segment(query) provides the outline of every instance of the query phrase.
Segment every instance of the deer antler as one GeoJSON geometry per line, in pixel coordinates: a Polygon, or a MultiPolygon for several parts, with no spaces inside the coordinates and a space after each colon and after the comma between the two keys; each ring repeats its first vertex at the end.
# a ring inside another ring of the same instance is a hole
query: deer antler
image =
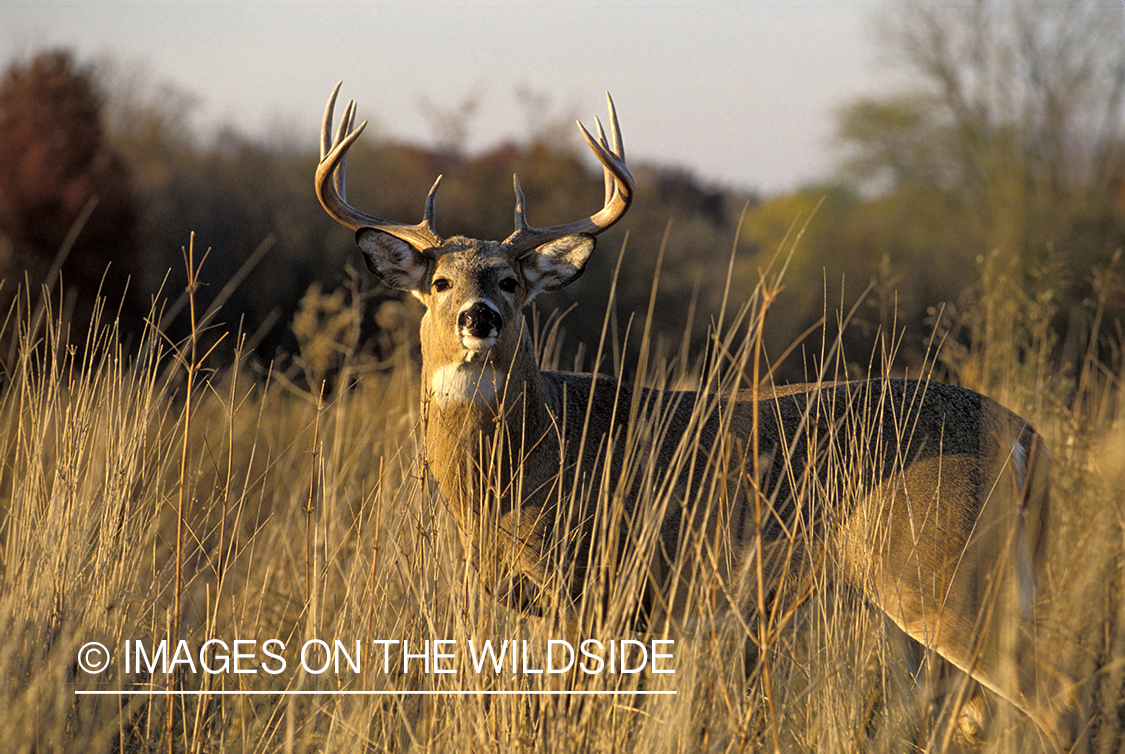
{"type": "Polygon", "coordinates": [[[611,96],[607,93],[607,97],[612,145],[607,140],[600,120],[596,119],[598,139],[594,139],[580,121],[578,125],[587,143],[603,166],[606,190],[604,208],[589,218],[567,224],[540,229],[528,226],[525,213],[525,200],[518,178],[513,175],[516,197],[515,220],[515,230],[504,242],[512,256],[518,257],[545,243],[571,234],[584,233],[595,235],[608,229],[622,217],[630,206],[633,195],[633,178],[625,162],[625,155],[615,108],[611,96]]]}
{"type": "Polygon", "coordinates": [[[346,201],[345,179],[348,148],[358,139],[367,124],[366,120],[352,131],[356,108],[355,101],[349,101],[335,136],[331,138],[334,105],[342,82],[335,86],[326,107],[321,133],[320,160],[315,177],[316,193],[323,207],[336,220],[352,230],[367,227],[381,230],[406,242],[419,251],[439,246],[443,243],[435,228],[434,205],[436,191],[441,180],[441,175],[435,181],[427,197],[422,221],[416,225],[387,221],[358,211],[346,201]]]}

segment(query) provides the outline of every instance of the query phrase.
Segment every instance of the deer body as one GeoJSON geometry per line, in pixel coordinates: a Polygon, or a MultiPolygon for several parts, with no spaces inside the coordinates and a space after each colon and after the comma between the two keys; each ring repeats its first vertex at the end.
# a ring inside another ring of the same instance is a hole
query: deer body
{"type": "Polygon", "coordinates": [[[403,225],[359,213],[344,200],[345,153],[364,127],[353,130],[354,105],[350,103],[334,139],[330,135],[335,91],[326,110],[316,190],[329,214],[353,230],[369,267],[384,283],[417,296],[427,308],[421,323],[425,464],[451,508],[484,587],[512,607],[540,613],[582,602],[586,589],[603,589],[618,563],[631,558],[645,575],[631,610],[637,622],[686,618],[701,605],[758,618],[781,601],[797,602],[825,579],[862,592],[906,632],[1027,712],[1056,746],[1068,739],[1068,681],[1036,658],[1030,617],[1035,579],[1045,553],[1049,499],[1049,456],[1041,439],[1024,420],[982,395],[945,384],[899,380],[770,387],[728,395],[642,388],[605,376],[540,371],[522,309],[535,297],[577,279],[595,247],[594,236],[623,216],[634,192],[611,101],[611,139],[581,130],[606,171],[606,207],[588,219],[544,230],[528,227],[518,180],[515,232],[503,242],[436,236],[433,185],[421,224],[403,225]]]}

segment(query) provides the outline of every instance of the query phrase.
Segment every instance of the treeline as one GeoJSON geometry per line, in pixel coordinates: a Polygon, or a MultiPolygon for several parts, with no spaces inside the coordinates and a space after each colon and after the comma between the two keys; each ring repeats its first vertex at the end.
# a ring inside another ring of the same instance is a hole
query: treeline
{"type": "Polygon", "coordinates": [[[1095,372],[1119,380],[1125,315],[1125,269],[1121,257],[1125,239],[1125,24],[1121,9],[1085,1],[1054,9],[1001,0],[982,0],[954,7],[940,3],[911,4],[884,16],[880,33],[889,53],[913,73],[917,88],[890,97],[857,101],[839,111],[837,130],[842,164],[832,183],[765,202],[753,210],[742,233],[772,246],[794,218],[817,210],[786,278],[790,300],[779,308],[798,313],[781,343],[809,323],[827,285],[828,319],[856,304],[847,354],[861,372],[874,333],[895,346],[898,365],[917,365],[931,342],[942,344],[942,368],[956,370],[968,359],[988,370],[1006,369],[1026,357],[1015,344],[1033,344],[1064,380],[1095,372]]]}
{"type": "MultiPolygon", "coordinates": [[[[86,320],[104,268],[110,267],[101,290],[116,301],[125,293],[124,318],[144,318],[159,290],[173,302],[187,281],[182,252],[193,233],[196,261],[207,252],[197,310],[222,297],[218,329],[239,330],[264,361],[279,359],[284,366],[301,348],[292,325],[300,303],[314,283],[324,295],[305,299],[306,307],[330,306],[331,292],[346,285],[376,313],[382,301],[401,297],[377,284],[364,268],[352,236],[327,217],[312,191],[317,144],[271,144],[228,130],[204,140],[184,129],[183,99],[114,102],[114,92],[102,86],[96,66],[78,61],[67,51],[51,50],[11,65],[0,88],[0,140],[6,152],[0,164],[0,239],[17,252],[5,254],[3,275],[9,302],[27,277],[35,301],[68,231],[81,227],[61,269],[68,310],[78,323],[86,320]],[[102,174],[105,165],[112,165],[112,203],[102,174]]],[[[349,201],[383,217],[412,222],[420,218],[426,193],[437,174],[445,175],[438,198],[438,232],[496,239],[511,234],[514,203],[512,174],[519,173],[533,225],[550,225],[587,216],[599,208],[603,192],[601,172],[576,143],[503,144],[479,156],[384,141],[368,134],[350,150],[349,201]]],[[[629,248],[617,292],[621,313],[644,309],[666,225],[673,224],[664,270],[666,281],[696,280],[706,290],[712,269],[725,268],[741,207],[752,198],[706,186],[684,171],[636,164],[639,200],[624,224],[600,238],[600,250],[582,285],[552,299],[568,312],[563,326],[571,333],[598,332],[618,252],[628,233],[629,248]]],[[[368,316],[359,339],[374,349],[391,341],[368,316]]],[[[185,333],[187,312],[180,308],[164,325],[176,337],[185,333]]],[[[683,332],[681,314],[658,321],[660,329],[683,332]]]]}
{"type": "MultiPolygon", "coordinates": [[[[600,332],[619,252],[628,238],[615,290],[618,333],[636,316],[632,339],[611,350],[611,359],[634,356],[658,261],[662,258],[651,342],[668,354],[705,354],[708,328],[720,318],[728,269],[732,283],[726,302],[732,312],[761,280],[788,265],[765,337],[774,360],[805,334],[779,370],[783,380],[802,379],[824,359],[820,345],[846,320],[844,362],[855,372],[915,369],[943,342],[946,368],[956,371],[959,356],[996,343],[1026,343],[1029,328],[1062,374],[1075,373],[1091,358],[1117,369],[1125,319],[1125,284],[1120,258],[1125,239],[1125,52],[1121,26],[1109,26],[1095,4],[1028,17],[1018,6],[984,2],[957,8],[915,5],[889,18],[887,44],[920,75],[917,92],[853,104],[839,114],[841,170],[820,185],[774,198],[709,184],[680,169],[634,163],[638,197],[626,219],[599,239],[599,249],[581,283],[554,294],[548,304],[564,312],[563,367],[600,332]],[[890,364],[880,361],[879,347],[892,351],[890,364]]],[[[409,337],[417,309],[367,275],[351,237],[324,214],[312,190],[317,145],[269,142],[226,131],[205,139],[190,131],[183,96],[125,97],[102,81],[99,68],[56,49],[11,64],[0,85],[0,266],[8,302],[26,281],[35,301],[56,270],[71,298],[61,304],[81,323],[97,289],[123,304],[123,319],[144,317],[158,290],[174,301],[187,280],[180,251],[194,232],[197,259],[209,248],[199,300],[203,308],[221,298],[216,330],[240,331],[262,362],[319,375],[331,368],[331,356],[313,359],[311,341],[324,329],[336,347],[364,347],[379,357],[409,337]]],[[[512,232],[512,173],[520,174],[532,225],[551,225],[589,215],[601,205],[603,178],[584,146],[550,128],[525,143],[500,145],[482,155],[389,142],[367,133],[352,149],[348,200],[387,219],[415,222],[434,177],[444,173],[437,211],[439,233],[499,239],[512,232]]],[[[164,326],[174,338],[186,332],[184,311],[170,312],[164,326]]]]}

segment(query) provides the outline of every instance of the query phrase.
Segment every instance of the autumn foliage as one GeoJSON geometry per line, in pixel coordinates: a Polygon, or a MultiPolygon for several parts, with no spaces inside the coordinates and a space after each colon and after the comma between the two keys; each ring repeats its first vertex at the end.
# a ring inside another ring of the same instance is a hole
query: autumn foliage
{"type": "Polygon", "coordinates": [[[136,262],[138,213],[124,162],[107,144],[101,121],[103,100],[91,69],[77,64],[67,51],[50,51],[9,67],[0,84],[0,251],[0,274],[9,281],[5,291],[9,300],[26,275],[33,301],[40,293],[39,286],[48,282],[52,266],[62,262],[61,273],[67,291],[80,294],[82,309],[88,309],[98,288],[116,305],[125,291],[127,277],[136,262]],[[112,264],[112,274],[104,275],[112,264]]]}
{"type": "MultiPolygon", "coordinates": [[[[916,371],[935,362],[955,383],[974,379],[963,363],[985,343],[1015,342],[1032,329],[1058,375],[1072,379],[1090,359],[1115,367],[1125,341],[1125,206],[1121,199],[1125,178],[1125,56],[1120,29],[1099,24],[1096,6],[1074,13],[1034,14],[991,0],[960,9],[924,4],[903,9],[889,37],[895,55],[919,76],[916,89],[852,103],[838,113],[839,169],[819,183],[774,196],[709,183],[681,168],[631,160],[638,196],[625,220],[602,236],[581,283],[543,299],[540,321],[553,326],[552,311],[562,311],[560,361],[567,368],[610,369],[637,361],[641,343],[629,322],[651,311],[648,347],[683,364],[720,353],[709,332],[736,312],[773,263],[786,259],[786,279],[762,338],[771,367],[782,381],[801,381],[828,367],[837,375],[916,371]],[[580,345],[601,328],[607,304],[618,339],[596,366],[580,345]],[[838,339],[836,355],[821,348],[838,339]]],[[[193,234],[199,252],[209,251],[198,299],[212,314],[213,333],[240,330],[261,360],[299,374],[307,317],[299,302],[332,301],[342,287],[370,312],[405,311],[401,297],[367,276],[353,241],[318,205],[311,184],[317,158],[315,142],[193,127],[191,95],[151,85],[141,93],[66,52],[50,51],[10,65],[0,89],[0,292],[10,298],[27,278],[34,301],[60,258],[63,290],[87,299],[100,282],[111,306],[119,302],[127,280],[138,301],[149,301],[159,289],[176,299],[185,284],[181,251],[193,234]]],[[[511,118],[536,124],[525,137],[471,155],[463,150],[473,102],[442,112],[435,147],[380,138],[378,101],[360,102],[360,113],[373,124],[350,152],[349,200],[358,207],[395,221],[416,222],[435,176],[445,176],[437,200],[438,232],[499,240],[512,231],[512,173],[520,174],[532,225],[547,226],[587,216],[601,204],[603,178],[567,117],[552,125],[548,97],[527,95],[511,118]]],[[[409,341],[367,315],[353,337],[382,360],[391,344],[409,341]]],[[[174,341],[186,332],[184,309],[173,302],[161,324],[174,341]]],[[[621,102],[627,144],[630,121],[621,102]]]]}

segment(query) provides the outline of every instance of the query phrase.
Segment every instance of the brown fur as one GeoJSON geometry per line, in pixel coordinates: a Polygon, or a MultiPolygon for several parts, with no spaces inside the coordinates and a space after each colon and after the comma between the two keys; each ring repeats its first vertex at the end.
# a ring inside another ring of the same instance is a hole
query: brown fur
{"type": "Polygon", "coordinates": [[[1071,684],[1035,652],[1033,610],[1035,574],[1042,568],[1048,524],[1050,458],[1041,439],[1025,421],[982,395],[940,383],[892,380],[765,388],[730,396],[638,388],[605,376],[540,372],[522,310],[536,295],[568,284],[580,274],[595,246],[592,236],[624,214],[633,191],[611,106],[614,144],[590,142],[607,173],[606,209],[586,221],[541,231],[527,227],[517,182],[517,230],[505,243],[435,236],[432,192],[422,224],[406,227],[362,215],[343,202],[342,175],[353,105],[334,144],[327,141],[335,93],[328,106],[317,185],[326,210],[357,231],[357,240],[371,270],[389,285],[411,292],[427,306],[421,325],[426,465],[451,508],[485,589],[517,609],[540,613],[608,600],[628,562],[643,573],[629,599],[629,612],[636,624],[736,612],[750,620],[793,608],[815,587],[830,584],[859,591],[908,634],[1025,711],[1057,748],[1072,740],[1071,684]]]}

